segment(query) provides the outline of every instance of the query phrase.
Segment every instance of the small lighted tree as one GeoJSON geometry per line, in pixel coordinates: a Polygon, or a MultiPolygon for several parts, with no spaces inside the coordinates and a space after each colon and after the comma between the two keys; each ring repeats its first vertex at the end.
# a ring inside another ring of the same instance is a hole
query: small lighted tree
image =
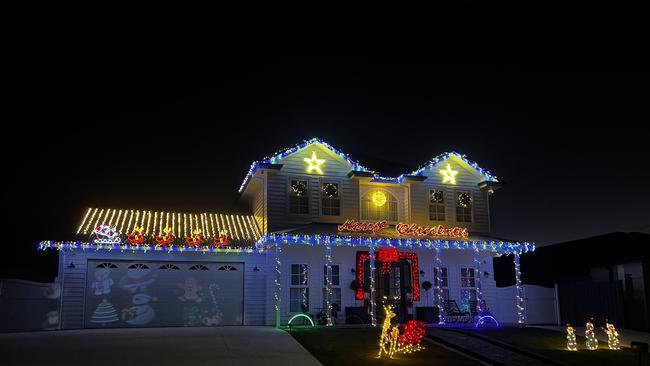
{"type": "Polygon", "coordinates": [[[592,324],[593,319],[590,319],[586,324],[585,334],[586,340],[586,346],[588,350],[597,350],[598,346],[598,341],[596,337],[595,336],[593,322],[592,324]]]}
{"type": "Polygon", "coordinates": [[[566,335],[567,343],[567,349],[571,351],[577,351],[577,345],[575,331],[571,324],[567,324],[566,330],[567,332],[567,337],[566,335]]]}

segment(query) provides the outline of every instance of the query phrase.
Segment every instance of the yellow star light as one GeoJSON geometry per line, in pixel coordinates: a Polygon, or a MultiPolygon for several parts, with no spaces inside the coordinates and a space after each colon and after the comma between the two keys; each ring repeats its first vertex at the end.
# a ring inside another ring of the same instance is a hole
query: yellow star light
{"type": "Polygon", "coordinates": [[[450,164],[447,164],[446,169],[442,169],[441,168],[440,173],[443,177],[442,183],[456,184],[456,176],[458,173],[458,171],[452,170],[450,164]]]}
{"type": "Polygon", "coordinates": [[[318,159],[315,151],[313,151],[311,157],[312,158],[304,158],[304,161],[308,164],[307,169],[307,173],[311,173],[311,172],[315,171],[320,174],[324,174],[321,168],[321,166],[325,161],[325,159],[318,159]]]}

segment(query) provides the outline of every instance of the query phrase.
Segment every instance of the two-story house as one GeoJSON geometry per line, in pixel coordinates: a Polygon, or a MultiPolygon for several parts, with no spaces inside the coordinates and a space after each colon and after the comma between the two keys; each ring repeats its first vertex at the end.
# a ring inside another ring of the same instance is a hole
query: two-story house
{"type": "Polygon", "coordinates": [[[494,306],[497,300],[491,257],[514,253],[518,292],[511,308],[519,323],[524,323],[524,301],[520,283],[519,260],[521,254],[535,249],[533,244],[507,241],[490,237],[489,197],[501,186],[496,177],[456,152],[440,154],[415,171],[395,177],[382,177],[320,139],[312,139],[252,164],[240,188],[241,197],[250,207],[249,214],[155,212],[143,210],[87,209],[76,231],[77,241],[39,243],[42,249],[55,248],[60,250],[61,328],[95,327],[231,325],[235,324],[282,325],[301,314],[320,314],[325,323],[332,325],[359,318],[359,308],[367,314],[367,322],[375,324],[382,315],[379,304],[390,303],[395,306],[400,320],[408,319],[417,307],[433,307],[440,312],[439,321],[445,322],[445,304],[455,303],[461,310],[476,313],[494,306]]]}

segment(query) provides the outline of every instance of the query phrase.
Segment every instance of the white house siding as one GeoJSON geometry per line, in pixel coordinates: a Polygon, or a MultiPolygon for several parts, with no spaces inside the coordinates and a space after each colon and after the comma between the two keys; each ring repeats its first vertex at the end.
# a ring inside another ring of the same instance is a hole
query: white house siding
{"type": "Polygon", "coordinates": [[[283,159],[279,163],[283,165],[280,171],[267,170],[267,195],[269,231],[281,230],[298,225],[314,222],[324,222],[337,223],[342,222],[345,218],[358,217],[359,213],[359,186],[357,180],[348,178],[347,174],[352,170],[352,166],[334,154],[328,149],[319,144],[315,143],[283,159]],[[309,214],[303,215],[289,214],[288,195],[290,184],[290,180],[295,178],[308,180],[310,196],[309,205],[309,214]],[[325,182],[338,183],[341,207],[341,216],[321,216],[321,184],[325,182]],[[325,163],[321,167],[324,174],[320,175],[316,173],[307,174],[304,158],[310,158],[314,150],[319,159],[326,159],[325,163]]]}
{"type": "MultiPolygon", "coordinates": [[[[289,304],[291,281],[291,264],[307,264],[309,268],[308,276],[309,282],[309,298],[310,312],[316,314],[323,305],[322,289],[324,285],[323,267],[325,263],[325,246],[293,245],[283,247],[281,256],[282,288],[281,324],[286,324],[290,317],[296,314],[289,311],[289,304]]],[[[345,322],[345,307],[362,306],[362,301],[356,301],[354,292],[350,288],[350,284],[355,278],[355,273],[351,271],[356,268],[356,251],[367,251],[368,247],[333,246],[332,251],[332,264],[340,264],[341,310],[337,319],[340,324],[345,322]]],[[[449,250],[441,250],[441,257],[443,266],[448,268],[449,280],[450,298],[460,303],[460,267],[475,268],[474,255],[473,251],[449,250]]],[[[496,285],[493,274],[492,253],[485,252],[481,254],[481,272],[488,272],[488,277],[480,273],[483,296],[487,306],[491,309],[496,308],[496,285]]],[[[427,249],[420,249],[398,248],[401,252],[417,252],[420,271],[425,271],[420,276],[420,284],[425,281],[434,282],[433,274],[435,251],[427,249]]],[[[271,324],[275,318],[275,309],[270,305],[266,323],[271,324]]],[[[421,300],[414,303],[414,306],[426,306],[427,302],[424,297],[428,294],[421,289],[421,300]]],[[[434,292],[432,288],[429,292],[428,306],[433,306],[434,292]]],[[[514,312],[514,302],[511,310],[514,312]]]]}
{"type": "Polygon", "coordinates": [[[445,226],[460,226],[467,227],[470,232],[489,232],[488,193],[478,188],[478,183],[486,180],[461,159],[452,156],[447,159],[438,163],[431,169],[427,167],[423,173],[428,178],[422,182],[414,182],[410,184],[412,221],[421,225],[434,225],[441,224],[445,226]],[[456,218],[455,191],[470,191],[472,196],[473,215],[471,223],[457,223],[456,218]],[[444,191],[445,213],[445,222],[429,220],[429,189],[439,189],[444,191]],[[440,170],[446,167],[447,163],[451,164],[453,170],[458,171],[455,185],[443,184],[440,170]]]}
{"type": "Polygon", "coordinates": [[[89,250],[89,251],[60,252],[60,278],[62,278],[61,325],[63,329],[84,328],[84,314],[86,283],[89,279],[87,277],[87,260],[118,261],[122,260],[131,261],[159,261],[167,263],[180,262],[223,262],[244,263],[244,290],[243,325],[262,325],[266,323],[267,303],[267,291],[272,288],[267,285],[267,273],[269,269],[266,254],[215,254],[150,252],[146,253],[138,252],[134,253],[128,252],[122,253],[118,250],[110,252],[89,250]],[[254,271],[255,266],[260,271],[254,271]],[[72,263],[74,268],[70,268],[72,263]]]}

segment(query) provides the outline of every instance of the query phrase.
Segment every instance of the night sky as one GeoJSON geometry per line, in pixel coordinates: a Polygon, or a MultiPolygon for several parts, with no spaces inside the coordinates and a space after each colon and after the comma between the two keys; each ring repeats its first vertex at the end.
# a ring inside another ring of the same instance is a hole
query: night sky
{"type": "Polygon", "coordinates": [[[613,9],[601,13],[537,5],[500,7],[489,5],[474,8],[467,1],[463,7],[444,6],[397,11],[389,9],[284,9],[240,16],[218,11],[212,19],[182,24],[169,15],[150,22],[133,15],[129,20],[116,16],[77,18],[70,15],[29,14],[8,40],[10,107],[16,117],[5,120],[3,149],[5,237],[0,276],[49,281],[55,275],[56,255],[35,252],[36,240],[69,240],[86,206],[191,211],[239,210],[237,190],[251,162],[317,135],[382,175],[396,175],[415,168],[441,152],[457,150],[498,176],[507,185],[490,198],[493,235],[545,244],[616,231],[650,231],[649,152],[648,126],[650,103],[646,21],[613,9]]]}

